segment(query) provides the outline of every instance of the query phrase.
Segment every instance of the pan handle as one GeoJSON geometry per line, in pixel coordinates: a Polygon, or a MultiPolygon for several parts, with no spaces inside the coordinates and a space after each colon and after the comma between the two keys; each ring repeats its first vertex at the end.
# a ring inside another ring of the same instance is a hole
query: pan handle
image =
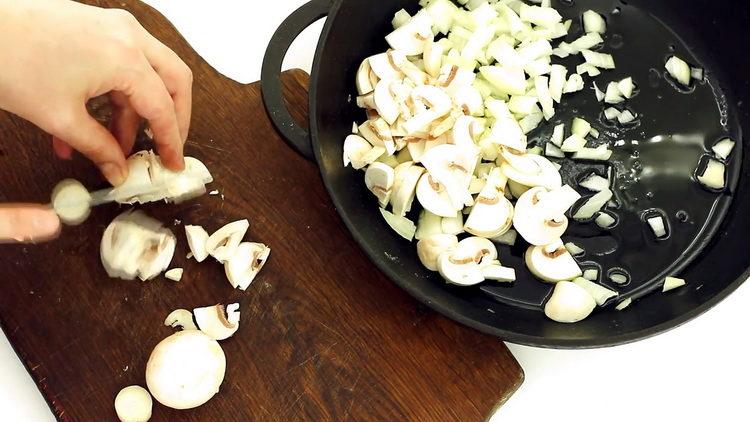
{"type": "Polygon", "coordinates": [[[289,145],[300,154],[311,161],[315,161],[309,132],[296,123],[284,104],[280,77],[282,64],[285,56],[292,43],[302,31],[321,18],[327,16],[331,7],[331,0],[312,0],[299,8],[283,21],[272,37],[267,48],[263,61],[261,73],[261,90],[263,102],[272,123],[289,145]]]}

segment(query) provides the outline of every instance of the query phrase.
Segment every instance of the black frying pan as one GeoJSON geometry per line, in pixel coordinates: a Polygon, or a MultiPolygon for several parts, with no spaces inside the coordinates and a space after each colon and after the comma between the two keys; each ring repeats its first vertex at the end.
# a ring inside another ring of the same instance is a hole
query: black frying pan
{"type": "MultiPolygon", "coordinates": [[[[739,147],[729,164],[728,189],[722,193],[707,192],[691,181],[695,167],[718,137],[729,135],[741,142],[741,127],[750,128],[750,82],[750,63],[744,50],[750,43],[750,13],[742,1],[662,1],[560,0],[553,2],[567,19],[579,16],[582,10],[592,8],[608,16],[607,46],[618,62],[618,68],[602,80],[606,81],[632,74],[641,89],[631,105],[642,117],[638,125],[627,128],[608,127],[599,120],[600,107],[590,90],[571,96],[552,123],[543,125],[529,136],[529,140],[548,138],[554,123],[580,115],[597,124],[615,146],[614,171],[627,175],[618,180],[618,200],[622,203],[617,227],[605,235],[587,225],[574,225],[569,232],[592,250],[615,247],[619,252],[595,259],[604,273],[613,268],[625,268],[632,276],[627,286],[616,286],[622,296],[636,299],[632,307],[619,313],[610,306],[596,311],[585,321],[570,325],[552,322],[539,310],[551,288],[537,281],[525,270],[520,257],[525,247],[500,248],[501,261],[516,268],[520,276],[512,288],[487,284],[479,287],[461,288],[450,286],[421,266],[413,246],[392,232],[382,220],[373,198],[364,186],[362,173],[342,166],[342,144],[354,121],[363,121],[363,112],[354,105],[354,75],[361,60],[387,48],[383,37],[390,31],[392,15],[402,7],[413,13],[418,7],[416,0],[312,0],[285,19],[269,44],[262,72],[263,97],[269,114],[277,129],[299,153],[318,163],[323,180],[344,223],[375,264],[398,285],[431,308],[466,325],[512,342],[543,347],[580,348],[609,346],[639,340],[671,329],[705,312],[737,288],[748,275],[750,215],[750,164],[744,161],[739,147]],[[303,29],[322,17],[329,17],[320,38],[310,80],[310,132],[297,125],[285,108],[281,96],[279,73],[286,50],[303,29]],[[706,67],[709,80],[687,92],[679,92],[664,74],[663,63],[673,53],[706,67]],[[660,243],[648,240],[642,220],[648,212],[663,212],[670,222],[670,239],[660,243]],[[663,276],[675,274],[688,279],[689,285],[668,294],[655,293],[663,276]]],[[[584,171],[608,172],[609,168],[582,169],[566,162],[562,171],[565,182],[574,183],[584,171]]]]}

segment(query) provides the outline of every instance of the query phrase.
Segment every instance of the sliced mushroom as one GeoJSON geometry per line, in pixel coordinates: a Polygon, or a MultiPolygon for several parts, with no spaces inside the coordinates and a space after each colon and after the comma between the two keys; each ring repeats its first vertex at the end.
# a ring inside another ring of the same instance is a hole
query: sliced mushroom
{"type": "Polygon", "coordinates": [[[88,217],[90,213],[92,196],[88,191],[79,181],[72,179],[65,179],[56,185],[51,196],[51,203],[54,210],[62,222],[68,225],[78,225],[84,222],[88,217]]]}
{"type": "Polygon", "coordinates": [[[392,80],[381,80],[376,86],[374,92],[373,101],[378,114],[390,125],[394,124],[400,115],[400,107],[393,95],[391,89],[392,80]]]}
{"type": "Polygon", "coordinates": [[[198,329],[194,322],[193,315],[190,311],[183,309],[178,309],[171,312],[164,321],[164,325],[174,328],[179,328],[183,330],[196,330],[198,329]]]}
{"type": "Polygon", "coordinates": [[[578,193],[567,185],[549,192],[541,187],[530,189],[520,197],[516,204],[516,210],[513,220],[514,227],[523,238],[532,245],[543,246],[554,242],[567,230],[568,220],[564,213],[581,197],[578,193]]]}
{"type": "Polygon", "coordinates": [[[235,288],[242,290],[246,290],[266,263],[270,254],[270,248],[262,243],[241,242],[235,249],[234,253],[228,260],[224,262],[225,273],[230,284],[235,288]]]}
{"type": "Polygon", "coordinates": [[[596,302],[592,296],[582,287],[572,282],[566,281],[562,281],[557,283],[551,296],[545,305],[544,311],[546,316],[555,321],[563,323],[573,323],[578,322],[586,318],[592,313],[596,306],[596,302]]]}
{"type": "Polygon", "coordinates": [[[507,181],[499,168],[495,168],[491,173],[484,187],[478,196],[466,222],[465,227],[466,231],[477,236],[488,238],[493,238],[501,235],[509,230],[512,225],[514,212],[514,208],[510,201],[504,196],[504,186],[507,181]]]}
{"type": "Polygon", "coordinates": [[[415,234],[415,239],[421,240],[436,234],[443,234],[442,227],[442,217],[434,214],[426,210],[422,210],[419,217],[415,234]]]}
{"type": "Polygon", "coordinates": [[[176,268],[168,270],[165,274],[165,278],[176,282],[180,281],[183,275],[184,270],[181,268],[176,268]]]}
{"type": "Polygon", "coordinates": [[[451,251],[457,247],[458,243],[458,239],[455,235],[443,234],[434,234],[421,239],[417,244],[417,253],[420,260],[425,267],[431,271],[438,271],[438,260],[442,253],[447,251],[451,251]]]}
{"type": "Polygon", "coordinates": [[[554,283],[561,281],[572,280],[583,275],[581,270],[574,258],[565,248],[559,239],[548,246],[530,246],[525,254],[525,261],[530,271],[537,277],[543,281],[554,283]]]}
{"type": "Polygon", "coordinates": [[[487,265],[482,265],[481,268],[485,280],[489,280],[501,282],[512,282],[516,280],[516,274],[514,269],[502,266],[498,262],[487,265]]]}
{"type": "Polygon", "coordinates": [[[443,185],[438,183],[430,174],[426,173],[421,176],[416,189],[416,195],[421,205],[427,210],[433,214],[443,217],[454,217],[459,210],[453,204],[443,185]]]}
{"type": "Polygon", "coordinates": [[[357,170],[362,169],[376,160],[385,152],[385,147],[374,147],[365,139],[357,135],[348,135],[344,142],[344,149],[343,159],[345,167],[351,163],[352,167],[357,170]]]}
{"type": "Polygon", "coordinates": [[[452,136],[453,144],[461,148],[475,148],[477,138],[482,132],[482,126],[476,118],[469,116],[460,116],[453,125],[452,136]]]}
{"type": "Polygon", "coordinates": [[[545,157],[538,155],[522,153],[508,148],[501,148],[501,154],[504,161],[501,165],[502,172],[511,180],[521,185],[529,187],[535,187],[540,186],[549,189],[559,188],[562,184],[562,180],[560,174],[554,164],[545,157]]]}
{"type": "Polygon", "coordinates": [[[421,161],[431,176],[439,183],[444,186],[455,208],[460,209],[467,205],[471,205],[473,201],[468,189],[477,162],[478,152],[476,148],[462,148],[455,145],[446,144],[432,148],[421,157],[421,161]]]}
{"type": "Polygon", "coordinates": [[[374,89],[370,76],[372,69],[369,62],[369,59],[365,59],[361,64],[357,71],[356,78],[356,84],[359,96],[364,95],[371,93],[374,89]]]}
{"type": "Polygon", "coordinates": [[[417,113],[411,118],[406,121],[404,127],[411,134],[424,131],[428,128],[430,124],[451,112],[452,104],[452,100],[445,90],[431,85],[418,86],[412,91],[411,96],[412,101],[426,105],[426,109],[417,113]]]}
{"type": "Polygon", "coordinates": [[[115,398],[114,405],[118,419],[122,422],[146,422],[151,418],[153,402],[151,396],[147,390],[140,386],[136,385],[132,385],[122,389],[115,398]]]}
{"type": "Polygon", "coordinates": [[[217,341],[226,339],[232,336],[239,328],[240,314],[238,302],[226,306],[219,304],[207,307],[195,308],[193,312],[198,329],[217,341]]]}
{"type": "Polygon", "coordinates": [[[450,251],[445,251],[440,256],[438,260],[438,270],[440,274],[447,283],[463,286],[470,286],[478,284],[484,281],[484,275],[479,265],[473,262],[464,263],[453,259],[450,251]]]}
{"type": "Polygon", "coordinates": [[[407,23],[392,32],[385,37],[387,43],[395,50],[400,51],[407,55],[418,55],[424,53],[425,41],[433,38],[432,27],[432,20],[428,14],[417,14],[407,23]]]}
{"type": "Polygon", "coordinates": [[[395,51],[388,51],[390,52],[383,53],[370,57],[368,61],[374,74],[381,80],[402,79],[404,75],[401,71],[400,66],[407,59],[402,53],[395,51]]]}
{"type": "Polygon", "coordinates": [[[442,64],[443,56],[445,50],[441,44],[433,41],[432,39],[429,39],[425,42],[423,56],[425,69],[428,74],[434,78],[439,76],[442,64]]]}
{"type": "Polygon", "coordinates": [[[138,277],[144,281],[155,277],[167,268],[172,259],[177,241],[173,233],[159,222],[140,211],[126,211],[113,220],[103,234],[100,249],[101,261],[106,271],[110,277],[130,280],[138,277]]]}
{"type": "Polygon", "coordinates": [[[441,228],[442,232],[446,234],[459,235],[465,232],[464,228],[464,224],[462,212],[457,211],[454,216],[448,217],[443,217],[441,221],[441,228]]]}
{"type": "Polygon", "coordinates": [[[239,245],[246,233],[249,227],[249,223],[247,219],[243,219],[227,224],[209,236],[206,242],[206,251],[219,262],[223,263],[233,257],[239,245]]]}
{"type": "Polygon", "coordinates": [[[207,258],[209,254],[206,247],[209,236],[205,229],[203,227],[194,225],[186,225],[185,230],[186,236],[191,253],[197,262],[202,262],[207,258]]]}
{"type": "Polygon", "coordinates": [[[220,344],[201,331],[197,330],[185,330],[173,334],[160,342],[152,352],[146,366],[146,383],[150,392],[157,401],[166,406],[175,409],[189,409],[197,407],[207,402],[218,392],[225,375],[226,365],[226,358],[220,344]]]}
{"type": "Polygon", "coordinates": [[[407,212],[411,210],[411,207],[416,194],[416,190],[419,180],[424,172],[424,168],[414,165],[410,165],[404,167],[400,172],[396,171],[393,193],[391,197],[391,204],[394,215],[404,217],[407,212]]]}
{"type": "Polygon", "coordinates": [[[378,199],[380,207],[386,207],[390,200],[395,177],[394,169],[388,165],[380,162],[375,162],[368,167],[365,176],[365,183],[367,187],[378,199]]]}

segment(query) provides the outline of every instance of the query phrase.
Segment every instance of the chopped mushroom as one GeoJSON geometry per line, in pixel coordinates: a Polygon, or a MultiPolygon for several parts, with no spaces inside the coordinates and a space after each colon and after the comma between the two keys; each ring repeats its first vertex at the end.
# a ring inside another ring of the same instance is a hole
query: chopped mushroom
{"type": "Polygon", "coordinates": [[[51,196],[51,203],[54,210],[62,222],[68,225],[78,225],[84,222],[88,217],[90,213],[92,196],[88,191],[79,181],[72,179],[65,179],[56,185],[51,196]]]}
{"type": "Polygon", "coordinates": [[[175,268],[165,272],[165,278],[176,282],[180,281],[183,275],[184,270],[181,268],[175,268]]]}
{"type": "Polygon", "coordinates": [[[543,281],[554,283],[561,281],[565,281],[572,280],[582,275],[581,270],[574,258],[565,248],[560,239],[546,246],[530,246],[525,254],[525,261],[532,274],[543,281]]]}
{"type": "Polygon", "coordinates": [[[198,329],[194,322],[193,315],[190,311],[183,309],[177,309],[170,313],[164,321],[164,325],[174,328],[179,328],[183,330],[196,330],[198,329]]]}
{"type": "Polygon", "coordinates": [[[242,290],[246,290],[266,263],[270,254],[270,247],[260,243],[242,242],[237,247],[232,257],[224,263],[225,273],[230,284],[235,288],[242,290]]]}
{"type": "Polygon", "coordinates": [[[663,286],[662,292],[667,292],[683,286],[686,284],[686,280],[674,277],[666,277],[663,286]]]}
{"type": "Polygon", "coordinates": [[[493,243],[487,239],[478,237],[469,237],[459,242],[455,249],[443,251],[438,259],[438,270],[442,277],[449,283],[464,286],[469,286],[478,284],[484,281],[485,279],[480,263],[484,260],[492,261],[497,259],[497,250],[493,243]]]}
{"type": "Polygon", "coordinates": [[[566,281],[561,281],[555,285],[553,293],[545,305],[544,309],[545,315],[556,322],[567,323],[573,323],[578,322],[588,317],[593,311],[597,304],[595,300],[587,290],[580,286],[572,282],[566,281]]]}
{"type": "Polygon", "coordinates": [[[159,222],[140,211],[126,211],[113,220],[104,232],[101,243],[100,252],[102,264],[110,277],[131,280],[137,277],[144,281],[154,278],[168,267],[175,251],[176,241],[174,234],[159,222]]]}
{"type": "Polygon", "coordinates": [[[458,239],[455,235],[443,234],[434,234],[421,239],[417,244],[417,254],[422,264],[430,271],[438,271],[438,260],[441,254],[445,252],[454,250],[458,244],[458,239]]]}
{"type": "Polygon", "coordinates": [[[201,331],[197,330],[185,330],[173,334],[160,342],[152,352],[146,366],[146,383],[150,392],[157,401],[163,405],[178,410],[195,408],[207,402],[218,392],[225,375],[226,365],[226,357],[220,345],[213,339],[201,331]]]}
{"type": "Polygon", "coordinates": [[[378,199],[379,205],[384,208],[389,203],[395,178],[395,174],[393,168],[383,163],[375,162],[368,167],[365,173],[365,183],[367,187],[378,199]]]}
{"type": "Polygon", "coordinates": [[[503,194],[505,185],[507,180],[499,169],[495,168],[491,173],[484,187],[476,199],[470,214],[466,221],[465,228],[471,234],[488,238],[492,238],[501,235],[509,230],[512,226],[514,211],[513,205],[503,194]]]}
{"type": "Polygon", "coordinates": [[[553,191],[548,191],[543,188],[534,188],[529,190],[521,196],[516,204],[516,209],[513,219],[513,225],[520,235],[528,242],[533,245],[548,245],[559,239],[568,227],[568,220],[564,213],[581,197],[576,191],[566,185],[553,191]]]}
{"type": "Polygon", "coordinates": [[[152,417],[152,408],[153,404],[151,396],[147,390],[140,386],[136,385],[132,385],[122,389],[117,395],[114,401],[114,405],[117,416],[121,422],[146,422],[152,417]]]}
{"type": "Polygon", "coordinates": [[[219,304],[212,306],[193,309],[193,313],[197,328],[215,340],[223,340],[229,338],[238,330],[240,318],[239,303],[234,303],[226,306],[219,304]]]}
{"type": "Polygon", "coordinates": [[[421,240],[436,234],[442,234],[442,217],[436,215],[424,209],[420,214],[417,224],[417,228],[415,232],[414,239],[421,240]]]}
{"type": "Polygon", "coordinates": [[[191,253],[197,262],[202,262],[207,258],[209,254],[206,247],[209,236],[205,229],[203,227],[194,225],[186,225],[185,228],[186,236],[191,253]]]}
{"type": "Polygon", "coordinates": [[[249,227],[249,223],[247,219],[243,219],[227,224],[209,236],[206,242],[206,251],[219,262],[223,263],[230,259],[234,254],[246,233],[249,227]]]}

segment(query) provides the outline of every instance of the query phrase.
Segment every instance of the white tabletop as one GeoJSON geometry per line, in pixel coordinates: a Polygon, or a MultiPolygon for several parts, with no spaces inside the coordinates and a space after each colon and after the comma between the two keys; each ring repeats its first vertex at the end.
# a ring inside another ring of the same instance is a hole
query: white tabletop
{"type": "MultiPolygon", "coordinates": [[[[613,422],[647,420],[718,421],[747,420],[746,380],[750,379],[750,330],[747,326],[750,307],[750,286],[745,285],[714,309],[698,319],[661,336],[621,347],[587,351],[555,351],[508,345],[526,372],[526,379],[519,391],[500,409],[494,420],[510,421],[575,420],[580,422],[601,421],[613,422]]],[[[305,0],[277,0],[268,2],[232,0],[145,0],[166,15],[205,59],[223,74],[246,84],[259,79],[261,60],[268,40],[280,22],[305,0]]],[[[3,334],[0,341],[0,421],[54,421],[46,404],[3,334]]],[[[321,23],[304,32],[290,50],[285,66],[309,70],[321,23]]]]}

